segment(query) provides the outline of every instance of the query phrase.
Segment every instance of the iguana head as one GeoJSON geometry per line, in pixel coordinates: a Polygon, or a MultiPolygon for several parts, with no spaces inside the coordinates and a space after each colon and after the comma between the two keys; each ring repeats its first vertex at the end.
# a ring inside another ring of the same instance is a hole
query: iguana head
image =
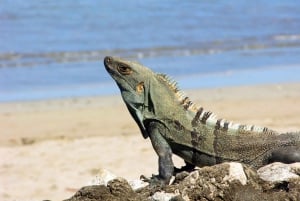
{"type": "Polygon", "coordinates": [[[104,58],[104,64],[106,69],[112,77],[116,82],[122,92],[127,91],[135,95],[137,99],[139,96],[143,96],[142,91],[143,93],[145,83],[149,77],[149,75],[153,74],[153,72],[149,69],[136,62],[128,61],[118,58],[108,56],[104,58]]]}
{"type": "MultiPolygon", "coordinates": [[[[149,102],[150,98],[148,97],[149,91],[149,79],[155,74],[149,69],[136,62],[128,61],[118,58],[108,56],[104,58],[104,63],[105,67],[108,72],[116,82],[121,92],[124,101],[129,111],[139,126],[145,138],[148,136],[146,132],[145,127],[143,122],[144,118],[144,111],[149,109],[149,102]]],[[[151,106],[153,110],[153,106],[151,106]]]]}

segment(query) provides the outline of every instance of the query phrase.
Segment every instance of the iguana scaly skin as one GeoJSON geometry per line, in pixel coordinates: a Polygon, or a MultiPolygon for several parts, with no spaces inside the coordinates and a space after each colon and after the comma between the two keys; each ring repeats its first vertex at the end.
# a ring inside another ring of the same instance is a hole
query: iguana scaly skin
{"type": "Polygon", "coordinates": [[[300,132],[280,134],[265,127],[238,124],[219,118],[213,113],[202,108],[196,105],[178,89],[176,82],[172,81],[165,75],[155,73],[141,64],[113,57],[105,57],[104,62],[105,68],[116,82],[121,92],[122,97],[130,113],[138,125],[144,138],[149,137],[153,147],[159,158],[159,173],[156,177],[152,178],[152,182],[159,182],[162,184],[168,184],[174,172],[174,167],[171,154],[175,154],[184,159],[187,164],[186,168],[192,168],[195,166],[207,166],[229,161],[235,161],[244,163],[256,168],[275,161],[287,163],[300,161],[300,132]]]}

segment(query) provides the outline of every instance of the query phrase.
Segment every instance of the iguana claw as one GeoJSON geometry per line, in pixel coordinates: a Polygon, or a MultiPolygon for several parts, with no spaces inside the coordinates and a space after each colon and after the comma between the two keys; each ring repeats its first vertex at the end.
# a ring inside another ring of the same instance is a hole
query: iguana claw
{"type": "Polygon", "coordinates": [[[142,175],[140,176],[140,180],[141,180],[145,182],[149,182],[148,183],[150,182],[150,178],[145,176],[146,175],[142,175]]]}
{"type": "Polygon", "coordinates": [[[160,175],[152,175],[150,178],[143,175],[141,175],[140,178],[142,181],[149,183],[150,187],[162,187],[168,184],[169,183],[160,177],[158,176],[160,175]]]}

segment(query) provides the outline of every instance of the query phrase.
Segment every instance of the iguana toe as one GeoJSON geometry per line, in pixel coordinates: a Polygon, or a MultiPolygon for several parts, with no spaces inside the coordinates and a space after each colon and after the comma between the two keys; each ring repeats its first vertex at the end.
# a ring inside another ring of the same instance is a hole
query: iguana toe
{"type": "Polygon", "coordinates": [[[150,178],[143,175],[141,175],[140,178],[143,181],[149,183],[149,186],[152,187],[163,187],[169,184],[169,181],[165,180],[158,175],[152,175],[150,178]]]}

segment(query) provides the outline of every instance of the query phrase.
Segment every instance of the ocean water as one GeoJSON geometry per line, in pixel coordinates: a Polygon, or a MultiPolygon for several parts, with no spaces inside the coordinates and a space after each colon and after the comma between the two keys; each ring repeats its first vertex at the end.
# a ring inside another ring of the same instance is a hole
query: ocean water
{"type": "Polygon", "coordinates": [[[119,0],[109,1],[78,0],[74,1],[26,0],[3,0],[0,7],[0,102],[101,95],[118,93],[118,89],[104,68],[102,60],[107,55],[118,56],[139,61],[155,71],[168,74],[178,81],[181,88],[213,87],[267,83],[292,82],[300,82],[300,2],[296,0],[260,0],[246,1],[234,0],[230,1],[222,0],[161,1],[157,0],[145,1],[125,1],[119,0]]]}

